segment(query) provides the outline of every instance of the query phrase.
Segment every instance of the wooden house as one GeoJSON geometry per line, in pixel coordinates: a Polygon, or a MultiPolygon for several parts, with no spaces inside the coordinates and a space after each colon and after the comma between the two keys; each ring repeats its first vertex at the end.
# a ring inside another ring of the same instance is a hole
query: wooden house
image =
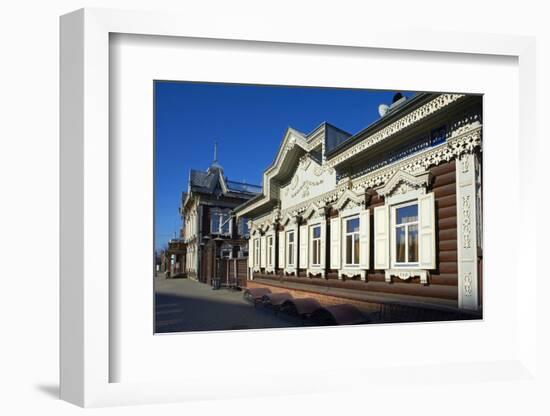
{"type": "Polygon", "coordinates": [[[245,218],[237,220],[231,215],[233,209],[261,193],[261,187],[242,182],[232,181],[225,176],[223,168],[217,161],[217,153],[215,149],[214,160],[206,171],[191,170],[189,174],[188,189],[182,196],[180,212],[184,225],[182,229],[182,240],[185,244],[185,272],[189,278],[195,279],[205,283],[210,283],[212,278],[216,275],[216,259],[244,258],[248,256],[248,224],[245,218]]]}
{"type": "Polygon", "coordinates": [[[249,285],[282,288],[317,297],[326,303],[348,302],[367,308],[371,305],[398,305],[481,316],[482,305],[482,97],[477,95],[420,93],[408,99],[397,93],[392,105],[382,105],[379,119],[354,135],[326,123],[307,134],[288,128],[272,163],[263,173],[263,192],[234,209],[236,218],[250,218],[249,285]]]}

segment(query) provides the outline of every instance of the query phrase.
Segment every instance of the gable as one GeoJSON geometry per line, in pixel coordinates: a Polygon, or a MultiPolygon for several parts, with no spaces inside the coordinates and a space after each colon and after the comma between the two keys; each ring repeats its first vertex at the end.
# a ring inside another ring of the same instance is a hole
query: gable
{"type": "Polygon", "coordinates": [[[334,169],[321,165],[315,160],[306,154],[300,160],[295,172],[292,176],[290,182],[285,185],[280,187],[279,196],[282,210],[292,206],[330,191],[336,186],[336,175],[334,169]]]}

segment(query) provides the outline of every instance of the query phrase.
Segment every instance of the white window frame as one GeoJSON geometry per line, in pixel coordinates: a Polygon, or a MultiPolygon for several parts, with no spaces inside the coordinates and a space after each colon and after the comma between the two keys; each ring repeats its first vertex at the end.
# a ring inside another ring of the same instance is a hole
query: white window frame
{"type": "Polygon", "coordinates": [[[311,253],[311,265],[315,267],[320,267],[321,265],[321,224],[315,224],[310,227],[310,238],[312,250],[311,253]],[[314,237],[314,233],[317,228],[319,229],[319,237],[314,237]],[[316,255],[318,260],[319,261],[315,262],[316,255]],[[317,248],[316,246],[315,242],[317,244],[317,248]]]}
{"type": "Polygon", "coordinates": [[[228,210],[218,209],[214,209],[211,211],[210,226],[210,233],[217,235],[230,236],[232,231],[232,216],[228,210]],[[215,230],[213,224],[214,221],[214,216],[218,216],[218,226],[215,230]],[[228,232],[223,232],[223,227],[227,224],[228,226],[228,232]],[[226,214],[229,217],[224,221],[223,219],[226,214]]]}
{"type": "Polygon", "coordinates": [[[420,233],[419,206],[418,199],[414,197],[414,199],[401,203],[390,206],[391,217],[390,221],[390,234],[389,239],[391,250],[390,249],[391,257],[391,267],[397,269],[401,268],[412,269],[420,269],[420,263],[418,259],[416,262],[397,262],[396,233],[397,228],[405,227],[405,256],[408,261],[408,229],[409,225],[417,225],[418,240],[417,253],[417,258],[419,257],[420,251],[420,233]],[[414,222],[399,224],[396,223],[397,219],[397,209],[398,209],[413,205],[417,205],[417,220],[414,222]]]}
{"type": "MultiPolygon", "coordinates": [[[[360,264],[360,253],[357,253],[358,257],[357,263],[347,263],[347,235],[357,236],[357,240],[360,246],[360,223],[361,219],[359,214],[342,218],[343,222],[342,244],[343,248],[343,263],[345,267],[358,268],[360,264]],[[359,231],[350,233],[347,232],[347,222],[356,219],[359,221],[359,231]]],[[[354,247],[352,244],[352,261],[355,257],[354,247]]],[[[355,237],[351,239],[355,242],[355,237]]]]}
{"type": "Polygon", "coordinates": [[[286,232],[286,247],[287,253],[286,257],[287,261],[287,266],[291,267],[295,267],[296,265],[295,250],[294,246],[296,243],[296,235],[295,230],[290,230],[286,232]],[[291,243],[289,238],[292,233],[293,237],[293,241],[291,243]],[[288,261],[292,258],[292,262],[288,261]]]}

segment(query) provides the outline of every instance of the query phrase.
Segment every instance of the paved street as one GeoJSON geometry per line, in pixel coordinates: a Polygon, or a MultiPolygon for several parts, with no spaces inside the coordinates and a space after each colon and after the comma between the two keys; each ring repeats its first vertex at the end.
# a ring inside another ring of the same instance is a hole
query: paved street
{"type": "Polygon", "coordinates": [[[224,289],[214,290],[209,286],[187,279],[166,279],[158,276],[155,280],[155,320],[157,333],[174,332],[220,330],[270,328],[276,328],[302,326],[301,319],[278,315],[260,306],[256,308],[243,299],[243,292],[224,289]]]}

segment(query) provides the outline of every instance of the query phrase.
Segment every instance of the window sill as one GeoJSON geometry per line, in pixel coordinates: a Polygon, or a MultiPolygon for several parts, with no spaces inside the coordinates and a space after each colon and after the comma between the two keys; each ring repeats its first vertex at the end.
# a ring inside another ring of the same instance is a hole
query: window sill
{"type": "Polygon", "coordinates": [[[296,276],[298,275],[298,267],[294,265],[288,265],[283,269],[283,273],[286,275],[290,275],[292,274],[296,276]]]}
{"type": "Polygon", "coordinates": [[[345,267],[339,270],[338,271],[338,279],[342,279],[343,275],[344,276],[351,278],[358,275],[362,278],[360,279],[364,281],[366,280],[366,271],[364,270],[359,270],[358,266],[348,266],[346,265],[345,267]]]}
{"type": "Polygon", "coordinates": [[[310,265],[310,267],[306,269],[306,276],[311,277],[319,276],[319,275],[323,278],[327,277],[326,276],[326,271],[324,267],[323,268],[320,264],[318,265],[310,265]]]}
{"type": "Polygon", "coordinates": [[[411,278],[416,276],[420,277],[420,284],[428,284],[428,270],[413,266],[411,267],[404,266],[402,267],[397,266],[397,267],[390,269],[385,270],[385,282],[391,283],[392,276],[397,277],[402,280],[407,280],[411,278]]]}

